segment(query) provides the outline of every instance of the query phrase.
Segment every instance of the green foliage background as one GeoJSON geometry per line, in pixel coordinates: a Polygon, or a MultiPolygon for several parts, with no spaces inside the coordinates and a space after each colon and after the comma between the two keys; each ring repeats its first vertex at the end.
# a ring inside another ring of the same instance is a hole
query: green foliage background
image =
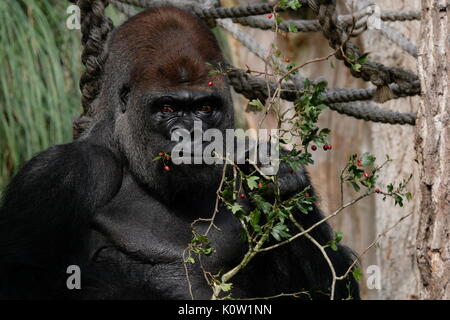
{"type": "MultiPolygon", "coordinates": [[[[37,153],[52,145],[69,142],[72,138],[72,121],[81,111],[79,80],[82,70],[81,61],[81,30],[69,30],[65,24],[69,16],[66,9],[72,4],[64,0],[0,0],[0,152],[0,194],[7,184],[23,163],[37,153]]],[[[108,8],[108,14],[116,25],[124,18],[115,10],[108,8]]]]}
{"type": "Polygon", "coordinates": [[[29,159],[35,154],[51,145],[70,141],[72,132],[71,120],[81,111],[78,85],[81,69],[80,62],[80,30],[69,30],[66,26],[66,10],[69,3],[61,0],[9,0],[0,2],[0,126],[0,191],[24,161],[29,159]]]}

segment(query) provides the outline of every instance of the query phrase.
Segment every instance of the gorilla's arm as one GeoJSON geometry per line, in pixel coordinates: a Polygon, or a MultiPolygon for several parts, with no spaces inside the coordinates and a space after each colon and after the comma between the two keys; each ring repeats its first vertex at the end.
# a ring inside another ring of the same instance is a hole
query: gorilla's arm
{"type": "Polygon", "coordinates": [[[0,210],[0,296],[15,297],[47,297],[64,275],[71,258],[81,253],[86,237],[85,233],[91,216],[96,208],[108,202],[120,187],[122,176],[122,168],[111,153],[105,149],[85,142],[75,142],[53,147],[39,154],[25,164],[6,190],[0,210]],[[20,292],[21,288],[33,288],[34,291],[20,292]]]}

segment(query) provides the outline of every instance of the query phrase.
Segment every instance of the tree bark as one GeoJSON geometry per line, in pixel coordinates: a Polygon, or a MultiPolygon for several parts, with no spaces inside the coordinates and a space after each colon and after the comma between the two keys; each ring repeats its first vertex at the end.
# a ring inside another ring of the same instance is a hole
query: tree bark
{"type": "Polygon", "coordinates": [[[417,209],[419,218],[419,227],[417,235],[417,257],[420,273],[420,298],[427,299],[450,299],[450,196],[449,192],[450,182],[450,129],[449,100],[449,84],[448,80],[449,72],[449,3],[444,0],[422,0],[422,18],[421,31],[422,39],[418,62],[418,67],[422,88],[422,97],[419,108],[416,132],[416,147],[420,176],[419,191],[420,205],[417,209]]]}

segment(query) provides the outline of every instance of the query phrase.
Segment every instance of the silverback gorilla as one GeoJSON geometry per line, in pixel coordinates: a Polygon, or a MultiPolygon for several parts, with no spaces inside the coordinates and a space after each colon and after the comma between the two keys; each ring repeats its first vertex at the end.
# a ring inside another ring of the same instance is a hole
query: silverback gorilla
{"type": "MultiPolygon", "coordinates": [[[[49,148],[27,162],[13,180],[5,192],[0,211],[0,298],[13,299],[191,299],[181,255],[192,237],[190,225],[197,217],[209,218],[214,210],[216,195],[223,169],[222,165],[179,165],[166,172],[161,163],[152,160],[159,152],[169,150],[174,146],[170,138],[172,131],[181,128],[192,132],[193,120],[202,120],[203,129],[216,128],[222,131],[234,127],[234,114],[228,85],[223,74],[210,74],[211,67],[222,62],[223,58],[215,37],[201,20],[180,9],[166,7],[147,10],[131,18],[113,32],[107,46],[109,54],[104,69],[102,90],[95,104],[94,121],[90,129],[74,142],[49,148]],[[81,271],[81,290],[69,290],[66,285],[67,267],[77,265],[81,271]]],[[[322,254],[308,239],[301,237],[288,245],[257,255],[245,269],[233,279],[233,297],[257,297],[308,290],[313,298],[329,299],[331,272],[322,254]]],[[[203,260],[204,267],[214,273],[229,270],[239,262],[246,250],[246,242],[240,238],[241,229],[238,220],[224,207],[219,210],[215,223],[221,230],[211,230],[209,238],[217,252],[203,260]]],[[[283,163],[278,171],[281,192],[287,194],[302,190],[310,183],[307,174],[303,169],[293,172],[283,163]]],[[[212,293],[197,263],[190,266],[190,280],[195,299],[209,299],[212,293]]],[[[349,248],[340,245],[337,251],[327,250],[337,272],[343,274],[354,258],[349,248]]],[[[358,285],[354,279],[337,282],[335,299],[359,298],[358,285]]],[[[323,245],[333,238],[330,227],[323,224],[310,234],[323,245]]],[[[323,218],[315,205],[312,212],[299,218],[305,228],[323,218]]]]}

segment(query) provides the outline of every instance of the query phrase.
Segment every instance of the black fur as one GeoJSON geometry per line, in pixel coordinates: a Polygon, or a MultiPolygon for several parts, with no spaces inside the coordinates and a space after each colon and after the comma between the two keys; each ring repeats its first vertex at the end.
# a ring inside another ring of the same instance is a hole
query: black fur
{"type": "MultiPolygon", "coordinates": [[[[116,30],[108,44],[110,53],[105,68],[103,89],[94,106],[96,119],[92,129],[75,142],[50,148],[27,162],[6,190],[0,212],[0,298],[15,298],[190,299],[181,254],[191,239],[190,225],[194,218],[211,216],[222,170],[220,165],[175,165],[170,172],[162,171],[162,164],[151,160],[160,152],[171,151],[170,131],[177,126],[190,131],[193,119],[203,119],[204,129],[216,128],[222,131],[235,126],[229,87],[221,74],[209,75],[211,68],[223,60],[216,41],[206,26],[188,13],[174,8],[149,9],[134,17],[116,30]],[[82,273],[82,289],[69,291],[66,287],[66,267],[72,264],[80,265],[82,273]],[[202,111],[202,105],[212,105],[214,109],[202,111]],[[167,105],[171,107],[171,112],[161,111],[167,105]]],[[[331,283],[331,273],[321,253],[304,237],[289,245],[257,256],[234,280],[233,295],[240,297],[264,296],[310,289],[313,298],[325,298],[331,283]]],[[[211,230],[210,240],[217,252],[203,261],[205,268],[215,273],[235,266],[246,251],[246,245],[240,237],[241,230],[238,221],[225,208],[221,208],[215,223],[222,231],[211,230]]],[[[299,170],[293,173],[283,164],[279,172],[282,193],[285,197],[311,184],[305,170],[299,170]]],[[[190,280],[196,298],[209,299],[211,292],[197,263],[190,267],[190,280]]],[[[347,248],[340,246],[338,251],[327,250],[338,273],[344,273],[354,257],[347,248]]],[[[333,238],[328,224],[323,224],[310,234],[323,245],[333,238]]],[[[300,221],[305,228],[323,218],[316,205],[309,215],[299,214],[300,221]]],[[[348,297],[347,281],[339,281],[336,290],[336,299],[348,297]]],[[[348,282],[353,298],[359,298],[357,283],[352,279],[348,282]]]]}

